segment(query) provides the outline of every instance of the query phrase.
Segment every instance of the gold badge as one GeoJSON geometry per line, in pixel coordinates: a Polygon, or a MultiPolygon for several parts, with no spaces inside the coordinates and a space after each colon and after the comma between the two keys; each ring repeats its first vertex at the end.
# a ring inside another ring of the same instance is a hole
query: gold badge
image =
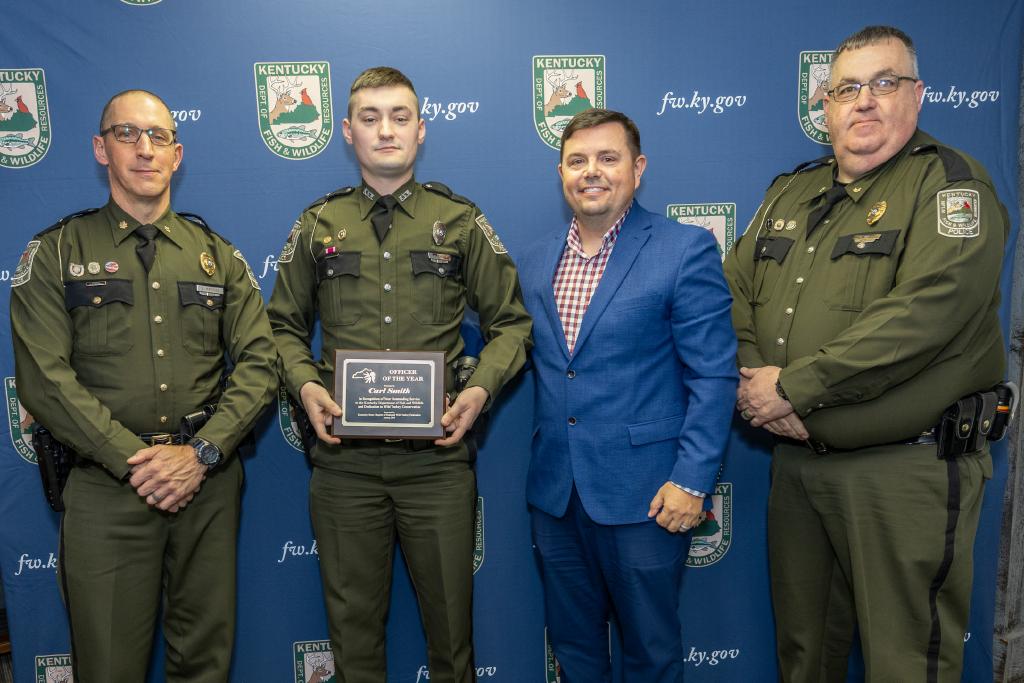
{"type": "Polygon", "coordinates": [[[785,223],[784,219],[777,219],[774,223],[774,230],[778,231],[782,231],[784,229],[785,223]]]}
{"type": "Polygon", "coordinates": [[[861,234],[853,235],[851,239],[852,239],[858,249],[864,249],[866,245],[874,242],[881,238],[881,233],[873,233],[871,234],[861,234]]]}
{"type": "Polygon", "coordinates": [[[200,264],[203,271],[209,276],[213,276],[216,269],[216,265],[214,259],[208,253],[204,252],[200,256],[200,264]]]}
{"type": "Polygon", "coordinates": [[[125,220],[121,220],[118,225],[119,229],[124,230],[128,229],[128,224],[125,220]]]}
{"type": "Polygon", "coordinates": [[[329,235],[326,236],[322,238],[322,242],[325,246],[326,245],[330,244],[332,241],[332,237],[329,235]]]}
{"type": "Polygon", "coordinates": [[[347,235],[347,231],[344,227],[338,231],[337,236],[337,240],[341,241],[345,239],[347,235]]]}
{"type": "Polygon", "coordinates": [[[873,225],[879,221],[885,213],[887,208],[887,202],[883,201],[873,205],[867,215],[866,221],[869,226],[873,225]]]}

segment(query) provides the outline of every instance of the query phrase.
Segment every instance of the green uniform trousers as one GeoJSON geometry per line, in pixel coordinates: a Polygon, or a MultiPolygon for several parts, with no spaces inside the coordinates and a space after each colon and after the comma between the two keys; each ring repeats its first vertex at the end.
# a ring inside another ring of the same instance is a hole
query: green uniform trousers
{"type": "Polygon", "coordinates": [[[847,660],[855,629],[860,633],[867,683],[960,682],[972,584],[972,557],[985,480],[992,476],[988,448],[950,461],[937,459],[935,445],[886,445],[820,456],[802,445],[780,444],[775,448],[768,511],[768,531],[772,594],[777,628],[780,680],[786,683],[846,681],[847,660]]]}
{"type": "Polygon", "coordinates": [[[427,641],[431,683],[468,683],[474,680],[472,649],[472,611],[473,559],[476,486],[474,470],[465,460],[438,460],[435,450],[395,453],[393,448],[382,447],[379,453],[368,453],[357,473],[314,467],[310,488],[310,508],[317,541],[332,647],[339,683],[382,683],[386,680],[385,627],[389,607],[394,546],[397,535],[417,597],[427,641]]]}
{"type": "Polygon", "coordinates": [[[236,581],[235,568],[242,466],[235,457],[209,473],[195,497],[186,508],[174,514],[151,510],[127,481],[117,481],[98,465],[74,467],[62,496],[66,507],[61,526],[60,583],[69,618],[75,680],[79,683],[138,683],[145,680],[158,615],[163,608],[163,632],[166,644],[165,672],[167,682],[218,683],[227,682],[234,638],[236,581]]]}

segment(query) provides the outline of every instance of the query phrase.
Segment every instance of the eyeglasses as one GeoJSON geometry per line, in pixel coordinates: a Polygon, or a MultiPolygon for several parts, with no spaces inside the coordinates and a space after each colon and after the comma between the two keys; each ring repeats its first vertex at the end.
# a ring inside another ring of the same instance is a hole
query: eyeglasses
{"type": "Polygon", "coordinates": [[[848,102],[857,99],[862,88],[868,86],[872,95],[881,96],[893,93],[898,89],[901,82],[905,80],[915,82],[920,80],[916,77],[891,75],[878,77],[864,83],[844,83],[826,92],[835,102],[848,102]]]}
{"type": "Polygon", "coordinates": [[[112,132],[116,141],[133,145],[137,143],[142,133],[146,133],[152,143],[158,146],[170,146],[176,141],[176,131],[160,127],[153,127],[146,129],[141,129],[133,124],[124,123],[112,125],[106,129],[99,132],[101,136],[112,132]]]}

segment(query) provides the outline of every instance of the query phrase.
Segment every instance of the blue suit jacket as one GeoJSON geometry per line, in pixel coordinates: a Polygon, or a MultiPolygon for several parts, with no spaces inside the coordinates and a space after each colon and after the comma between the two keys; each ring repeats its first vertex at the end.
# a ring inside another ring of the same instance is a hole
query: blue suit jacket
{"type": "Polygon", "coordinates": [[[649,212],[634,202],[583,320],[573,355],[569,355],[553,295],[552,280],[566,242],[562,231],[525,252],[518,267],[526,306],[534,320],[535,419],[527,491],[527,502],[551,515],[562,516],[566,509],[574,482],[589,517],[602,524],[624,524],[646,521],[650,501],[666,480],[710,494],[728,438],[736,386],[736,343],[730,316],[731,302],[714,236],[702,228],[678,224],[649,212]]]}

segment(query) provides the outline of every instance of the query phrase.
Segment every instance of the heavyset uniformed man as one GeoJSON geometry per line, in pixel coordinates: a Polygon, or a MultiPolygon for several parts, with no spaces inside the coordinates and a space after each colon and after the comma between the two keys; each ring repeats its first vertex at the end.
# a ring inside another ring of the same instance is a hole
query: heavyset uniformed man
{"type": "Polygon", "coordinates": [[[366,70],[352,85],[344,136],[355,152],[362,176],[361,186],[342,188],[314,202],[296,221],[279,259],[279,272],[268,311],[281,356],[288,390],[303,405],[320,438],[311,453],[314,470],[310,486],[310,505],[318,546],[334,657],[342,679],[352,683],[386,679],[385,630],[396,531],[415,588],[426,632],[431,681],[473,681],[471,610],[473,530],[476,487],[466,435],[481,411],[525,362],[531,324],[523,306],[515,268],[493,228],[478,208],[439,183],[418,184],[413,177],[414,161],[426,131],[412,83],[396,69],[380,67],[366,70]],[[324,426],[342,411],[331,397],[334,349],[444,351],[450,364],[464,351],[460,329],[466,305],[477,311],[485,343],[475,373],[441,419],[448,436],[434,441],[374,441],[333,437],[324,426]],[[316,315],[321,322],[322,348],[317,360],[309,347],[316,315]]]}
{"type": "Polygon", "coordinates": [[[105,207],[68,216],[30,241],[12,281],[11,318],[19,398],[35,419],[78,454],[63,495],[64,511],[60,540],[60,581],[69,619],[75,680],[85,683],[145,681],[156,618],[162,607],[167,681],[227,681],[233,642],[235,606],[235,555],[242,467],[234,451],[276,391],[275,350],[258,285],[239,251],[204,225],[170,210],[170,181],[183,156],[170,113],[162,100],[147,91],[131,90],[113,96],[104,109],[93,147],[97,162],[107,167],[111,198],[105,207]],[[183,443],[181,419],[191,413],[198,433],[183,443]]]}
{"type": "Polygon", "coordinates": [[[737,406],[743,417],[781,437],[775,449],[768,514],[771,577],[782,681],[845,681],[849,648],[855,629],[860,633],[868,681],[960,681],[972,575],[972,552],[985,479],[990,478],[992,464],[984,436],[989,416],[970,399],[960,405],[960,421],[949,423],[973,437],[981,429],[980,448],[957,455],[956,439],[937,429],[946,409],[970,394],[988,390],[1001,380],[1005,352],[998,318],[999,276],[1009,221],[986,171],[974,160],[916,129],[923,91],[911,38],[892,27],[868,27],[843,41],[834,54],[825,111],[834,154],[776,178],[748,230],[725,262],[732,290],[742,378],[737,406]]]}

